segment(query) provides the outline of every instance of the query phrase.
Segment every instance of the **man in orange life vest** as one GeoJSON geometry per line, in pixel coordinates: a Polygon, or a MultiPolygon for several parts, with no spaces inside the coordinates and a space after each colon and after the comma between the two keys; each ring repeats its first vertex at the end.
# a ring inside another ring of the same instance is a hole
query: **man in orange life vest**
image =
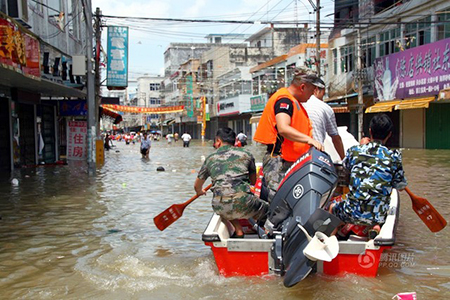
{"type": "Polygon", "coordinates": [[[267,145],[267,152],[263,159],[263,168],[265,185],[268,187],[267,201],[271,201],[285,173],[296,160],[312,146],[323,151],[323,145],[312,138],[312,127],[306,111],[301,104],[309,99],[314,92],[315,88],[320,84],[316,73],[310,69],[302,68],[295,68],[292,81],[289,87],[279,89],[276,93],[271,96],[266,105],[253,138],[257,142],[267,145]]]}

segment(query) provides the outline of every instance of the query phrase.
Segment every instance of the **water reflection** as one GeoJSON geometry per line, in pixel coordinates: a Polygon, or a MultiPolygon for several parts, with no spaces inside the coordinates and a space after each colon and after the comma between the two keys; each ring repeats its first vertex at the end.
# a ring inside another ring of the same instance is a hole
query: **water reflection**
{"type": "MultiPolygon", "coordinates": [[[[105,165],[98,169],[96,177],[88,177],[83,163],[72,163],[68,166],[46,167],[19,170],[11,176],[0,178],[0,214],[3,218],[0,222],[0,287],[3,299],[31,298],[36,299],[75,298],[118,299],[128,298],[157,299],[214,299],[219,298],[252,299],[256,298],[309,299],[386,299],[399,292],[416,291],[419,297],[425,299],[450,294],[449,276],[450,254],[446,244],[449,238],[448,228],[437,234],[432,234],[411,209],[411,202],[404,192],[401,196],[401,219],[398,231],[398,243],[390,252],[386,266],[382,266],[378,278],[363,278],[350,275],[342,277],[312,276],[291,289],[285,289],[278,277],[272,276],[257,278],[224,278],[218,275],[210,249],[201,243],[201,235],[211,215],[210,196],[198,198],[185,210],[182,218],[161,233],[153,224],[152,218],[172,204],[184,202],[194,194],[193,184],[202,162],[201,158],[214,151],[210,144],[204,145],[194,141],[189,148],[183,148],[180,142],[169,145],[162,141],[153,143],[149,160],[141,160],[138,145],[125,145],[121,143],[107,153],[105,165]],[[409,260],[395,264],[395,258],[407,255],[409,260]],[[16,187],[9,183],[12,178],[18,179],[19,183],[16,187]],[[164,167],[165,172],[155,171],[160,166],[164,167]]],[[[405,167],[411,190],[416,194],[429,200],[448,219],[450,214],[448,200],[450,169],[450,151],[404,149],[403,155],[405,167]]],[[[260,162],[264,148],[251,145],[250,149],[260,162]]]]}

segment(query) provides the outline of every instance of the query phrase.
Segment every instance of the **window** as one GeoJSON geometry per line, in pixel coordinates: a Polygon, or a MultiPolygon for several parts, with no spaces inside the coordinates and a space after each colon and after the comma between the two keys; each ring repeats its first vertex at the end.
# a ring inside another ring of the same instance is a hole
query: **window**
{"type": "Polygon", "coordinates": [[[270,69],[265,71],[267,72],[263,76],[262,74],[261,83],[261,89],[262,95],[266,93],[270,96],[277,91],[277,82],[274,70],[270,69]]]}
{"type": "Polygon", "coordinates": [[[408,0],[375,0],[374,2],[374,6],[375,14],[379,13],[388,9],[391,9],[397,6],[402,4],[404,2],[408,2],[408,0]]]}
{"type": "Polygon", "coordinates": [[[338,65],[337,60],[338,62],[337,53],[337,49],[333,49],[332,51],[333,55],[333,74],[336,75],[337,75],[338,65]]]}
{"type": "Polygon", "coordinates": [[[161,103],[161,100],[158,98],[151,98],[153,97],[149,98],[150,105],[156,105],[161,103]]]}
{"type": "Polygon", "coordinates": [[[253,90],[252,94],[255,95],[259,95],[259,76],[257,76],[252,78],[252,90],[253,90]]]}
{"type": "Polygon", "coordinates": [[[405,48],[408,49],[427,44],[431,42],[431,16],[424,18],[419,20],[414,23],[406,24],[405,29],[405,48]]]}
{"type": "Polygon", "coordinates": [[[150,91],[158,91],[160,88],[160,84],[158,83],[150,83],[150,91]]]}
{"type": "Polygon", "coordinates": [[[241,93],[244,94],[250,94],[251,92],[251,81],[241,81],[241,93]]]}
{"type": "Polygon", "coordinates": [[[439,23],[437,25],[437,35],[438,33],[437,39],[440,40],[450,37],[450,13],[447,11],[450,11],[450,7],[444,10],[447,12],[437,14],[439,23]]]}
{"type": "Polygon", "coordinates": [[[51,16],[58,16],[61,11],[61,4],[60,0],[47,0],[48,14],[49,18],[51,16]]]}
{"type": "Polygon", "coordinates": [[[283,68],[281,68],[277,70],[277,76],[276,81],[277,85],[277,89],[287,86],[285,84],[285,69],[283,68]]]}
{"type": "Polygon", "coordinates": [[[380,52],[380,56],[388,55],[394,53],[399,52],[401,48],[401,39],[400,41],[401,35],[400,28],[396,28],[384,32],[380,34],[379,46],[380,52]]]}
{"type": "Polygon", "coordinates": [[[363,68],[369,67],[373,65],[375,59],[376,53],[376,39],[377,38],[373,37],[362,41],[362,46],[361,44],[362,52],[362,60],[363,68]]]}
{"type": "Polygon", "coordinates": [[[80,16],[82,12],[81,7],[79,7],[79,5],[77,1],[72,0],[68,0],[67,14],[67,18],[65,22],[67,23],[68,29],[70,34],[74,37],[78,39],[80,39],[80,16]]]}
{"type": "Polygon", "coordinates": [[[354,70],[354,46],[346,45],[340,49],[341,59],[341,72],[343,73],[350,72],[354,70]]]}
{"type": "Polygon", "coordinates": [[[7,14],[7,9],[6,2],[8,1],[4,0],[0,0],[0,11],[6,14],[7,14]]]}

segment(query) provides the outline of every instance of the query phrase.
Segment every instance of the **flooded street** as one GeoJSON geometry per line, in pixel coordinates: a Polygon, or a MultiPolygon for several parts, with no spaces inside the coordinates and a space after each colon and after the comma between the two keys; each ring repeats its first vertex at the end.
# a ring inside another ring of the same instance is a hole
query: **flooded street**
{"type": "MultiPolygon", "coordinates": [[[[72,163],[68,166],[31,168],[19,170],[10,177],[0,177],[0,281],[1,299],[274,299],[388,299],[400,292],[417,292],[418,299],[450,298],[450,251],[448,245],[450,231],[448,227],[436,234],[430,232],[411,208],[411,201],[405,192],[401,193],[401,214],[395,247],[389,251],[377,278],[363,278],[351,275],[336,277],[313,275],[291,289],[284,288],[281,278],[274,276],[254,278],[226,278],[219,276],[210,248],[202,244],[201,235],[211,215],[211,193],[196,200],[183,212],[183,217],[161,233],[154,225],[153,217],[174,203],[182,203],[194,195],[193,184],[202,162],[201,157],[213,152],[212,142],[202,146],[199,141],[193,141],[190,148],[183,148],[181,140],[171,145],[163,141],[152,143],[149,160],[140,159],[139,145],[126,145],[122,142],[115,142],[116,146],[106,153],[106,164],[97,170],[97,176],[89,177],[83,164],[72,163]],[[17,178],[20,184],[13,186],[10,182],[11,178],[17,178]],[[156,172],[158,166],[165,167],[165,172],[156,172]]],[[[404,164],[411,191],[417,195],[428,199],[446,219],[450,220],[450,150],[413,150],[403,149],[404,164]]],[[[262,149],[251,146],[251,150],[259,162],[262,156],[262,149]]]]}

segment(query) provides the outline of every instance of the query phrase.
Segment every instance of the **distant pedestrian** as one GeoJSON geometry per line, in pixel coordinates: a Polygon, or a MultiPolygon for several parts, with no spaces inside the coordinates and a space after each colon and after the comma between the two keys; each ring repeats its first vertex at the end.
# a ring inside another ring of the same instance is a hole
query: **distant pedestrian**
{"type": "Polygon", "coordinates": [[[236,143],[239,145],[237,146],[243,147],[247,145],[247,136],[243,133],[242,129],[236,137],[236,143]]]}
{"type": "Polygon", "coordinates": [[[177,142],[179,138],[179,135],[176,131],[174,134],[174,141],[177,142]]]}
{"type": "Polygon", "coordinates": [[[192,139],[191,135],[189,133],[185,132],[181,137],[181,138],[183,141],[183,147],[189,147],[190,140],[192,139]]]}
{"type": "Polygon", "coordinates": [[[111,142],[110,135],[108,134],[106,134],[104,141],[104,146],[105,150],[109,151],[111,147],[111,142]]]}
{"type": "Polygon", "coordinates": [[[140,150],[142,157],[148,159],[149,157],[149,153],[151,146],[151,139],[147,134],[147,132],[145,132],[144,131],[143,136],[141,139],[141,145],[140,150]]]}
{"type": "Polygon", "coordinates": [[[173,134],[170,133],[166,135],[166,138],[168,142],[168,144],[171,144],[173,139],[173,134]]]}

